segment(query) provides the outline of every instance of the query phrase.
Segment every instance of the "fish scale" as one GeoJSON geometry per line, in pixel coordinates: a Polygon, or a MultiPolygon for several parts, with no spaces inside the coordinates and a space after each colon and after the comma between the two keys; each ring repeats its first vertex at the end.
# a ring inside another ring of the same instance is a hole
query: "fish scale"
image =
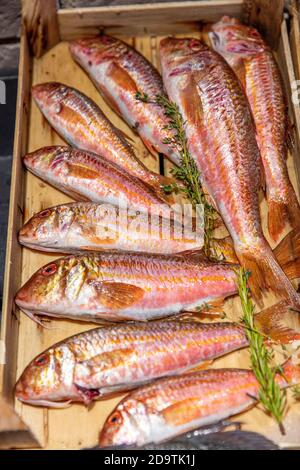
{"type": "Polygon", "coordinates": [[[286,161],[287,157],[287,143],[289,139],[289,125],[287,109],[287,101],[284,91],[282,78],[278,66],[271,50],[256,29],[242,24],[239,20],[227,17],[223,17],[221,21],[207,27],[209,41],[214,49],[221,54],[234,70],[245,90],[252,112],[256,129],[256,136],[264,169],[264,173],[269,212],[268,217],[268,227],[270,235],[275,242],[288,223],[294,228],[300,225],[300,207],[294,190],[289,178],[286,161]]]}
{"type": "MultiPolygon", "coordinates": [[[[151,442],[155,443],[164,441],[188,431],[212,424],[244,411],[254,405],[259,392],[259,385],[252,371],[239,369],[209,369],[179,376],[161,379],[151,384],[129,393],[115,408],[107,419],[99,435],[99,443],[100,447],[124,445],[143,445],[151,442]]],[[[276,383],[283,388],[300,382],[300,366],[288,360],[283,366],[283,375],[276,375],[276,383]]]]}
{"type": "MultiPolygon", "coordinates": [[[[77,200],[89,200],[100,203],[112,204],[126,209],[139,210],[146,213],[160,215],[169,218],[172,208],[156,191],[141,180],[131,175],[117,165],[94,153],[63,146],[51,146],[39,149],[25,155],[23,160],[26,168],[36,175],[77,200]]],[[[178,216],[181,220],[181,213],[178,216]]]]}
{"type": "Polygon", "coordinates": [[[252,291],[257,300],[261,300],[262,294],[269,288],[278,298],[287,298],[295,308],[300,308],[300,298],[276,260],[262,230],[259,211],[260,157],[250,108],[246,96],[236,75],[223,58],[199,40],[188,38],[181,39],[167,38],[160,42],[160,52],[164,84],[171,100],[176,102],[186,124],[186,133],[190,151],[198,166],[206,187],[213,199],[233,240],[237,257],[243,268],[251,273],[249,284],[252,291]]]}
{"type": "Polygon", "coordinates": [[[29,364],[21,375],[16,386],[17,397],[23,401],[38,405],[46,401],[51,407],[63,400],[86,401],[92,398],[89,393],[93,392],[93,399],[112,392],[116,389],[124,390],[155,378],[179,373],[195,367],[235,350],[245,347],[247,343],[245,332],[240,325],[232,323],[203,324],[196,321],[181,321],[175,320],[170,322],[159,321],[148,324],[127,324],[108,326],[88,331],[66,339],[43,352],[29,364]],[[64,370],[58,365],[64,361],[64,370]]]}
{"type": "Polygon", "coordinates": [[[97,154],[116,164],[127,171],[130,174],[140,179],[155,189],[163,197],[167,197],[161,188],[161,184],[170,184],[171,180],[149,170],[146,167],[136,156],[131,145],[127,141],[120,130],[113,125],[106,117],[96,103],[84,94],[79,91],[64,84],[55,82],[49,82],[36,85],[32,87],[32,95],[39,108],[49,122],[60,135],[71,145],[97,154]]]}
{"type": "Polygon", "coordinates": [[[161,255],[126,252],[104,252],[82,255],[73,255],[56,260],[37,271],[17,293],[16,303],[26,313],[75,318],[79,320],[123,320],[127,319],[148,320],[175,314],[185,310],[194,311],[202,305],[210,301],[220,302],[237,291],[235,266],[224,263],[214,263],[205,259],[202,253],[170,255],[161,255]]]}
{"type": "Polygon", "coordinates": [[[173,139],[173,132],[166,128],[169,122],[160,106],[152,103],[142,103],[135,98],[137,92],[147,95],[151,100],[155,100],[156,96],[165,94],[162,80],[158,72],[147,59],[130,46],[115,38],[105,35],[96,37],[79,39],[70,43],[70,52],[75,61],[79,63],[88,74],[110,106],[139,134],[149,151],[155,154],[159,152],[164,154],[175,164],[180,164],[180,156],[177,149],[165,143],[166,139],[173,139]]]}

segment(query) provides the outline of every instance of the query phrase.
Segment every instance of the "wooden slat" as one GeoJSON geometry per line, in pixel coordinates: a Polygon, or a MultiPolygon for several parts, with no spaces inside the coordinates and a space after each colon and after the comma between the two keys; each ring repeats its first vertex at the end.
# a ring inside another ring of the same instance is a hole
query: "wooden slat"
{"type": "Polygon", "coordinates": [[[55,45],[59,40],[59,36],[56,9],[56,0],[22,0],[22,19],[28,39],[29,45],[31,50],[36,57],[40,57],[43,53],[55,45]]]}
{"type": "Polygon", "coordinates": [[[16,413],[11,405],[4,400],[0,398],[0,449],[23,448],[39,447],[39,443],[28,428],[22,421],[16,413]]]}
{"type": "Polygon", "coordinates": [[[74,10],[58,10],[58,20],[60,35],[62,40],[69,40],[81,36],[87,36],[99,33],[99,31],[104,31],[110,34],[138,35],[153,34],[167,34],[196,31],[199,29],[199,21],[216,21],[220,16],[227,15],[241,17],[242,13],[243,0],[221,1],[216,2],[210,1],[201,1],[173,2],[160,4],[136,5],[102,7],[88,8],[81,8],[74,10]]]}
{"type": "Polygon", "coordinates": [[[3,294],[3,304],[2,319],[1,340],[6,344],[6,367],[0,366],[0,390],[4,397],[11,401],[13,400],[13,396],[12,392],[15,381],[16,365],[16,359],[18,339],[18,320],[14,312],[15,308],[13,299],[21,281],[21,271],[22,255],[17,238],[17,233],[21,223],[24,204],[23,185],[23,179],[24,171],[22,167],[21,157],[25,152],[27,145],[27,137],[29,126],[29,96],[31,77],[30,78],[31,64],[27,42],[25,35],[23,34],[21,39],[20,48],[19,73],[18,93],[16,111],[16,120],[11,182],[10,204],[8,226],[6,253],[5,278],[3,294]]]}
{"type": "Polygon", "coordinates": [[[279,42],[285,2],[285,0],[245,0],[244,21],[258,28],[258,29],[264,36],[267,41],[273,49],[277,49],[279,42]]]}
{"type": "Polygon", "coordinates": [[[290,25],[290,45],[293,58],[295,72],[297,80],[300,80],[300,15],[299,6],[296,1],[297,0],[292,0],[290,7],[290,18],[291,16],[290,25]]]}

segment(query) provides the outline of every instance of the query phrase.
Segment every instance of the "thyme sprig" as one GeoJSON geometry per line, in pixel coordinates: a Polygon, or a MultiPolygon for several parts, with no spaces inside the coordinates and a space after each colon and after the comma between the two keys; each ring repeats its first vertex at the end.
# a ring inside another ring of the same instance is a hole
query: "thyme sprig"
{"type": "Polygon", "coordinates": [[[281,367],[272,367],[272,362],[274,358],[274,351],[266,346],[265,341],[265,337],[255,328],[254,319],[254,306],[252,301],[247,283],[249,278],[250,273],[246,272],[242,267],[237,271],[238,281],[238,291],[242,306],[243,314],[242,321],[245,326],[245,331],[249,342],[250,356],[252,369],[260,386],[258,397],[267,413],[271,414],[277,422],[282,433],[285,433],[284,428],[282,423],[286,409],[287,404],[285,391],[281,390],[275,379],[276,374],[283,372],[281,367]]]}
{"type": "Polygon", "coordinates": [[[164,139],[163,143],[175,148],[180,152],[180,163],[179,167],[173,168],[171,171],[174,177],[184,183],[183,187],[176,186],[172,187],[168,186],[164,188],[167,193],[173,190],[179,190],[185,194],[191,201],[195,209],[200,204],[203,208],[204,230],[204,251],[207,257],[214,257],[212,242],[214,226],[215,222],[216,212],[212,205],[207,201],[207,197],[201,184],[200,174],[195,161],[190,154],[188,147],[188,143],[185,131],[185,123],[177,105],[169,100],[165,95],[159,95],[151,100],[148,95],[137,92],[136,99],[146,103],[153,103],[163,108],[165,116],[168,118],[168,123],[164,128],[174,132],[172,137],[164,139]]]}

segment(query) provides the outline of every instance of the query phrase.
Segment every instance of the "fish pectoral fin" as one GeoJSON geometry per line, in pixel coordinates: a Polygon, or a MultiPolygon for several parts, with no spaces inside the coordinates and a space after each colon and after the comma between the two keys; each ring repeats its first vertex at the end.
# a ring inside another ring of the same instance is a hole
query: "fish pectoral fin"
{"type": "Polygon", "coordinates": [[[135,94],[138,92],[138,88],[135,82],[127,71],[123,68],[117,63],[113,61],[110,65],[107,72],[107,75],[113,82],[119,86],[124,90],[124,89],[135,94]]]}
{"type": "Polygon", "coordinates": [[[196,81],[191,77],[187,83],[184,89],[184,96],[182,104],[185,114],[187,117],[188,121],[195,125],[199,124],[201,122],[203,114],[203,109],[201,99],[196,81]]]}
{"type": "Polygon", "coordinates": [[[71,176],[82,179],[95,179],[99,177],[99,172],[83,165],[71,163],[67,163],[69,174],[71,176]]]}
{"type": "Polygon", "coordinates": [[[141,137],[144,145],[151,155],[156,158],[158,157],[158,152],[150,141],[144,137],[141,137]]]}
{"type": "Polygon", "coordinates": [[[102,304],[106,307],[112,309],[121,309],[126,308],[136,303],[141,300],[144,295],[145,291],[141,288],[137,286],[120,282],[114,282],[106,281],[100,282],[90,281],[93,285],[102,304]]]}
{"type": "MultiPolygon", "coordinates": [[[[118,349],[115,349],[112,351],[101,353],[87,360],[79,361],[77,366],[81,368],[88,368],[90,373],[93,375],[106,370],[110,370],[117,365],[119,365],[122,363],[128,363],[128,359],[137,351],[132,348],[122,348],[118,349]]],[[[76,382],[79,383],[79,381],[76,382]]]]}
{"type": "Polygon", "coordinates": [[[199,406],[199,398],[189,398],[175,403],[171,405],[164,409],[161,413],[168,425],[175,426],[180,426],[195,420],[201,417],[201,406],[199,406]]]}
{"type": "Polygon", "coordinates": [[[300,331],[295,331],[291,326],[287,326],[287,321],[290,320],[290,324],[295,321],[295,311],[292,311],[287,300],[284,300],[266,309],[255,315],[255,323],[259,328],[261,332],[274,341],[282,344],[286,344],[300,340],[300,331]]]}
{"type": "Polygon", "coordinates": [[[108,245],[115,243],[118,239],[117,234],[115,231],[111,231],[107,232],[107,237],[103,236],[104,237],[99,237],[96,232],[94,227],[84,227],[84,234],[85,238],[89,240],[92,244],[99,245],[109,244],[108,245]],[[113,235],[113,237],[110,236],[113,235]]]}

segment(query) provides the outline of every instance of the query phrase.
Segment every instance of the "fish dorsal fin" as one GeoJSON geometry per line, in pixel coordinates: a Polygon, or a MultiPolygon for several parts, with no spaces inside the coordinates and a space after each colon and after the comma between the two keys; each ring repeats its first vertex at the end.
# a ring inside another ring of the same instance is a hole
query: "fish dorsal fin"
{"type": "Polygon", "coordinates": [[[144,295],[145,291],[141,288],[137,286],[120,282],[115,282],[105,281],[101,282],[95,281],[91,281],[91,284],[94,288],[97,296],[102,305],[108,308],[113,309],[124,309],[136,303],[141,300],[144,295]]]}

